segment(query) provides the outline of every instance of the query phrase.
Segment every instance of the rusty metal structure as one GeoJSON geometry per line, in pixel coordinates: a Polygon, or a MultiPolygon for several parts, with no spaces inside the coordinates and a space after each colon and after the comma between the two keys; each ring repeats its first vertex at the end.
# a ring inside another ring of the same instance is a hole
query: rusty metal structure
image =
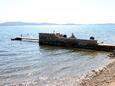
{"type": "Polygon", "coordinates": [[[67,35],[65,35],[58,33],[39,33],[39,43],[40,45],[44,45],[59,46],[65,47],[78,48],[89,49],[101,51],[111,51],[115,50],[115,46],[109,45],[99,45],[97,41],[97,40],[94,39],[94,37],[90,37],[90,39],[78,39],[78,38],[74,36],[74,35],[73,33],[71,37],[67,37],[67,35]]]}

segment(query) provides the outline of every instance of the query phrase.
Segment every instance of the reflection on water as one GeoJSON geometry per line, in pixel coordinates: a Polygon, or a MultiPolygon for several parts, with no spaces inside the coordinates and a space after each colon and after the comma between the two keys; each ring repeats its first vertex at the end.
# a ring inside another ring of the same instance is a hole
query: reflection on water
{"type": "MultiPolygon", "coordinates": [[[[102,66],[103,65],[108,63],[109,61],[109,59],[105,58],[107,54],[106,52],[99,52],[90,50],[72,49],[68,49],[59,47],[43,46],[38,46],[38,44],[32,44],[31,43],[31,47],[19,48],[18,52],[17,54],[13,54],[18,51],[12,53],[12,54],[7,54],[11,52],[10,51],[0,52],[2,57],[0,59],[1,59],[0,68],[0,77],[2,85],[14,84],[15,85],[20,84],[25,85],[29,84],[29,85],[33,84],[33,86],[41,85],[42,86],[49,85],[51,86],[59,84],[59,83],[63,85],[64,84],[69,86],[72,84],[77,84],[76,80],[78,81],[80,77],[84,75],[91,70],[102,66]],[[37,47],[34,51],[32,47],[37,47]],[[11,57],[13,56],[15,56],[16,57],[11,57]],[[10,57],[8,57],[9,55],[10,57]],[[2,60],[4,61],[1,61],[2,60]]],[[[28,45],[27,43],[26,45],[28,45]]]]}
{"type": "MultiPolygon", "coordinates": [[[[91,50],[77,49],[70,49],[61,47],[43,46],[39,46],[39,44],[35,42],[26,42],[14,41],[10,41],[10,38],[17,35],[22,32],[23,33],[30,33],[34,36],[35,33],[37,32],[41,32],[41,31],[46,32],[50,31],[53,28],[52,26],[50,30],[48,26],[43,26],[41,30],[40,27],[31,27],[35,29],[27,29],[27,27],[17,27],[0,27],[5,29],[0,29],[0,76],[0,86],[7,86],[11,85],[24,86],[70,86],[74,86],[80,81],[78,80],[90,71],[90,70],[95,69],[102,67],[107,64],[111,61],[110,59],[106,58],[108,53],[106,52],[95,51],[91,50]],[[46,30],[44,31],[44,29],[43,28],[45,28],[46,30]],[[12,28],[14,28],[14,29],[10,29],[12,28]],[[13,36],[11,34],[12,32],[13,36]],[[9,31],[10,33],[7,32],[9,31]]],[[[83,32],[83,30],[81,30],[75,29],[79,27],[77,26],[72,27],[65,27],[68,28],[65,32],[66,33],[68,32],[70,28],[74,28],[73,29],[77,34],[78,32],[78,36],[85,37],[87,35],[83,36],[84,35],[79,32],[83,32]]],[[[89,34],[94,33],[92,29],[85,29],[85,31],[87,34],[89,30],[89,34]]],[[[63,33],[62,29],[59,29],[63,27],[59,26],[55,26],[56,30],[58,30],[63,33]]],[[[97,38],[102,36],[99,35],[99,34],[96,34],[101,30],[99,29],[93,29],[98,32],[95,34],[97,38]]],[[[107,34],[112,33],[115,31],[115,30],[113,30],[113,32],[108,31],[110,32],[107,34]]],[[[104,34],[106,32],[101,32],[100,34],[104,34]]],[[[106,37],[102,39],[107,41],[106,37]]],[[[107,40],[108,43],[111,42],[111,38],[108,42],[107,40]]],[[[113,40],[113,43],[115,43],[115,40],[113,40]]],[[[98,38],[101,39],[103,38],[98,38]]]]}

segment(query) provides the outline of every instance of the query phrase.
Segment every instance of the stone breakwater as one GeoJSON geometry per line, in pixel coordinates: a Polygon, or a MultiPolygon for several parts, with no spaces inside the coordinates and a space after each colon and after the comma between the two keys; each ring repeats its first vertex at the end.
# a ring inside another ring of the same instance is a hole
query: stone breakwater
{"type": "Polygon", "coordinates": [[[113,82],[115,82],[115,59],[113,62],[108,64],[107,66],[102,68],[102,69],[95,71],[97,70],[92,70],[92,72],[90,74],[86,75],[84,79],[83,78],[79,85],[80,86],[108,86],[113,82]]]}

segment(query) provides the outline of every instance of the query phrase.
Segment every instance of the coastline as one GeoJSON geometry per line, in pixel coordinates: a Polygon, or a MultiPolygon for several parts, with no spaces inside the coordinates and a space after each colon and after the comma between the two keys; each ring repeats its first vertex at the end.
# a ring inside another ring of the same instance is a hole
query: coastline
{"type": "Polygon", "coordinates": [[[107,66],[102,68],[101,70],[97,70],[96,72],[96,70],[92,70],[91,74],[86,75],[84,79],[82,79],[79,85],[80,86],[115,86],[115,61],[113,58],[113,61],[107,65],[107,66]]]}

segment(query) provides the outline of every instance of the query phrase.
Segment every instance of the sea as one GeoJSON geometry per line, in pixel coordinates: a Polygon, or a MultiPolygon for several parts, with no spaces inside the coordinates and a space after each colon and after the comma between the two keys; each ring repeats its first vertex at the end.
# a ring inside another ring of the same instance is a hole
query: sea
{"type": "Polygon", "coordinates": [[[70,48],[69,49],[65,47],[66,48],[51,46],[43,46],[39,45],[38,41],[29,41],[25,40],[21,41],[11,41],[11,38],[20,37],[21,35],[24,37],[34,38],[38,38],[39,37],[39,33],[60,33],[65,34],[69,37],[70,37],[72,33],[78,38],[81,39],[89,39],[92,35],[96,41],[97,39],[99,44],[108,44],[115,45],[115,25],[106,24],[94,25],[89,24],[85,25],[37,25],[31,26],[33,25],[25,26],[0,26],[0,86],[77,86],[77,85],[82,78],[88,74],[93,70],[96,70],[101,68],[112,62],[112,58],[111,60],[107,55],[111,52],[109,52],[90,50],[70,48]]]}

